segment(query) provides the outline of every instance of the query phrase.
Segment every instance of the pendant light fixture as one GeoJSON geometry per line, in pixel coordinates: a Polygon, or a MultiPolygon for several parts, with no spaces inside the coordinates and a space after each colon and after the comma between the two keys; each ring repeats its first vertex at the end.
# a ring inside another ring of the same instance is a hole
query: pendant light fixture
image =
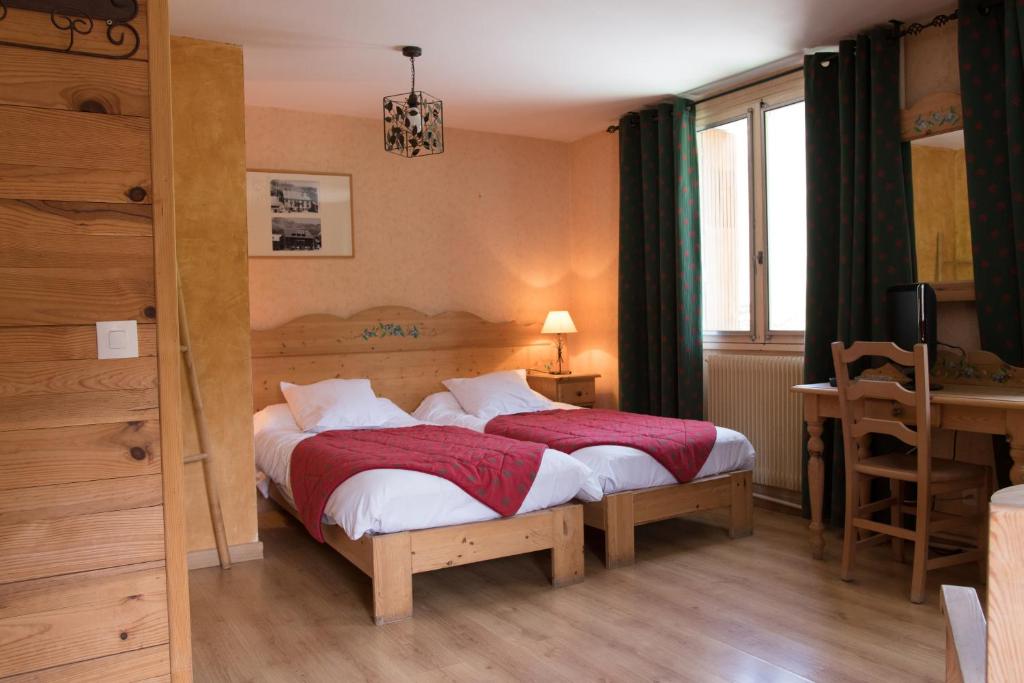
{"type": "Polygon", "coordinates": [[[385,141],[385,150],[408,158],[442,153],[444,149],[443,130],[443,102],[424,92],[416,90],[415,73],[415,58],[422,56],[422,48],[414,46],[404,46],[401,54],[410,59],[411,69],[411,87],[409,92],[383,97],[383,106],[385,141]]]}

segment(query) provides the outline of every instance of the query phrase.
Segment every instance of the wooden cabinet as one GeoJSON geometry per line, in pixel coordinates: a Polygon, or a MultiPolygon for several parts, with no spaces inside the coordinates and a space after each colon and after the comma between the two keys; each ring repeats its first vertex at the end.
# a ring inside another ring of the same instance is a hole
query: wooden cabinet
{"type": "MultiPolygon", "coordinates": [[[[68,38],[51,25],[49,13],[11,7],[0,23],[0,41],[20,44],[0,46],[0,318],[0,680],[191,680],[179,414],[179,373],[170,150],[170,74],[166,0],[148,0],[129,23],[141,44],[127,60],[43,51],[29,46],[66,47],[68,38]],[[98,361],[95,322],[133,319],[139,326],[139,358],[98,361]]],[[[93,53],[123,49],[105,42],[106,24],[98,17],[89,36],[76,36],[75,48],[93,53]]],[[[69,8],[103,4],[67,2],[69,8]]]]}
{"type": "Polygon", "coordinates": [[[532,389],[554,401],[585,407],[593,407],[595,400],[595,380],[601,375],[591,374],[578,374],[558,375],[540,372],[530,372],[527,376],[527,380],[532,389]]]}

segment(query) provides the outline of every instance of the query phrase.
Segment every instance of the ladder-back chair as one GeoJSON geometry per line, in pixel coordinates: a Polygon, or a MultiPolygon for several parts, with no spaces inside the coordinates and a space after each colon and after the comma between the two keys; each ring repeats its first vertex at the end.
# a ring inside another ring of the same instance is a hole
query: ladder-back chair
{"type": "Polygon", "coordinates": [[[991,488],[991,473],[988,467],[932,457],[932,427],[927,346],[919,343],[910,352],[888,342],[855,342],[847,350],[840,341],[832,343],[845,451],[845,523],[841,577],[849,582],[857,549],[892,539],[893,554],[902,562],[904,540],[914,543],[911,602],[925,601],[927,571],[969,562],[979,562],[983,576],[987,547],[986,508],[991,488]],[[874,378],[851,380],[849,366],[867,357],[878,357],[915,370],[915,388],[908,391],[900,382],[874,378]],[[932,534],[975,524],[978,528],[976,546],[953,554],[929,557],[929,541],[932,534]],[[933,510],[933,497],[978,490],[979,513],[970,516],[946,514],[933,510]],[[871,435],[888,435],[905,444],[904,452],[873,454],[871,446],[871,435]],[[868,493],[871,479],[887,479],[890,483],[890,495],[882,500],[871,501],[868,493]],[[908,506],[905,500],[907,484],[916,484],[916,503],[908,506]],[[890,523],[876,521],[872,516],[884,510],[890,510],[890,523]],[[914,529],[905,528],[903,524],[907,516],[915,517],[914,529]],[[860,538],[862,530],[872,535],[860,538]]]}

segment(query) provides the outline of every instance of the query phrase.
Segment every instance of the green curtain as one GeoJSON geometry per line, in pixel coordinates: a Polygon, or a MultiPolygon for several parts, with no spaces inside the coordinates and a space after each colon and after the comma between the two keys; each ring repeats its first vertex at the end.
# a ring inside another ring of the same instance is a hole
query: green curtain
{"type": "MultiPolygon", "coordinates": [[[[913,234],[906,188],[907,152],[900,135],[899,72],[899,43],[888,30],[880,29],[840,43],[839,53],[820,53],[804,59],[807,146],[808,260],[804,381],[825,383],[834,373],[829,344],[836,339],[844,341],[886,339],[886,291],[891,285],[914,282],[913,234]]],[[[834,524],[842,523],[844,490],[842,455],[838,429],[823,434],[828,447],[824,455],[826,483],[823,517],[834,524]]],[[[806,477],[803,485],[805,515],[808,511],[806,477]]]]}
{"type": "Polygon", "coordinates": [[[624,410],[661,416],[699,418],[703,415],[703,371],[701,314],[698,181],[694,104],[679,98],[674,102],[622,117],[619,130],[620,170],[619,356],[620,406],[624,410]]]}
{"type": "MultiPolygon", "coordinates": [[[[839,277],[838,260],[841,167],[838,146],[839,136],[838,55],[834,53],[820,53],[804,57],[805,117],[807,192],[807,272],[804,383],[826,382],[834,373],[829,344],[837,338],[839,277]]],[[[836,483],[842,496],[842,482],[836,482],[833,448],[834,442],[841,449],[841,439],[835,439],[831,420],[825,427],[822,437],[827,449],[823,455],[826,481],[823,518],[828,519],[836,483]]],[[[809,497],[806,477],[808,453],[805,446],[810,435],[804,431],[803,504],[805,516],[809,516],[809,497]]]]}
{"type": "Polygon", "coordinates": [[[1021,150],[1024,143],[1024,84],[1022,80],[1021,25],[1024,20],[1024,4],[1008,0],[1002,7],[971,0],[960,3],[959,40],[960,67],[974,260],[976,298],[982,346],[1013,365],[1024,365],[1024,316],[1021,309],[1024,298],[1024,157],[1021,150]]]}
{"type": "MultiPolygon", "coordinates": [[[[960,2],[958,34],[960,69],[977,309],[982,347],[1016,366],[1024,365],[1024,180],[1024,62],[1022,56],[1024,29],[1024,2],[1009,0],[1001,4],[969,0],[960,2]]],[[[996,467],[1001,486],[1009,485],[1010,459],[1005,439],[993,439],[996,449],[996,467]]]]}

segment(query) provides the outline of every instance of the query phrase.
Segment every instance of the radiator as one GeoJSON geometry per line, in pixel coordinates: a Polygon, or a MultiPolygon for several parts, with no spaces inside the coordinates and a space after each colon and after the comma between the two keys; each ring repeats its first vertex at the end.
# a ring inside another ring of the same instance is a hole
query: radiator
{"type": "Polygon", "coordinates": [[[754,483],[795,491],[800,490],[801,482],[803,421],[801,400],[789,388],[802,382],[803,356],[786,356],[719,354],[709,354],[706,358],[707,368],[705,383],[708,419],[717,425],[741,432],[751,441],[757,454],[753,478],[754,483]]]}

